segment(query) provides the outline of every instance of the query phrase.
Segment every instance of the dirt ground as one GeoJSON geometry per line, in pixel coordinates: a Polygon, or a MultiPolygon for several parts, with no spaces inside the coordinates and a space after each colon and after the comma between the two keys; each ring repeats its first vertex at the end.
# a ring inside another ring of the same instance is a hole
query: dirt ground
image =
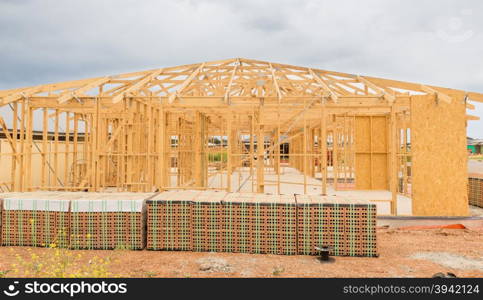
{"type": "MultiPolygon", "coordinates": [[[[112,260],[107,269],[116,277],[283,277],[429,277],[438,272],[451,272],[460,277],[483,277],[483,228],[476,229],[437,229],[415,230],[393,229],[378,229],[379,258],[335,257],[333,261],[326,263],[321,262],[314,256],[287,256],[248,254],[153,251],[133,251],[125,250],[103,251],[99,250],[89,251],[71,251],[82,255],[79,264],[88,264],[94,257],[112,260]]],[[[40,255],[55,249],[32,248],[29,252],[26,247],[0,247],[0,272],[10,270],[17,254],[22,256],[33,253],[40,255]]]]}

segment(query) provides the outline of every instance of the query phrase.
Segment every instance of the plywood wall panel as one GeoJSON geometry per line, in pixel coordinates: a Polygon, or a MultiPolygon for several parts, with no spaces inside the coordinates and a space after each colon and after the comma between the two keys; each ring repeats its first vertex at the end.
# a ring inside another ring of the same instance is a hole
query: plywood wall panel
{"type": "Polygon", "coordinates": [[[387,153],[387,140],[388,136],[387,127],[387,120],[386,116],[372,116],[372,148],[373,152],[380,153],[387,153]]]}
{"type": "Polygon", "coordinates": [[[371,187],[371,161],[370,154],[356,154],[355,168],[356,172],[356,189],[370,189],[371,187]]]}
{"type": "Polygon", "coordinates": [[[388,134],[388,124],[386,116],[356,116],[355,128],[356,160],[356,189],[363,190],[388,190],[387,158],[388,144],[387,140],[388,134]]]}
{"type": "Polygon", "coordinates": [[[468,216],[466,134],[465,105],[461,97],[453,96],[453,101],[449,104],[442,101],[436,102],[435,96],[429,95],[411,96],[411,140],[412,164],[413,214],[423,216],[468,216]]]}
{"type": "Polygon", "coordinates": [[[358,116],[354,119],[356,119],[355,130],[355,135],[356,151],[359,152],[370,152],[370,126],[371,126],[370,122],[370,117],[368,116],[358,116]]]}
{"type": "Polygon", "coordinates": [[[387,173],[388,169],[387,162],[388,164],[387,158],[387,154],[373,154],[372,157],[373,170],[372,177],[373,184],[372,189],[375,190],[387,190],[388,188],[388,175],[387,173]]]}

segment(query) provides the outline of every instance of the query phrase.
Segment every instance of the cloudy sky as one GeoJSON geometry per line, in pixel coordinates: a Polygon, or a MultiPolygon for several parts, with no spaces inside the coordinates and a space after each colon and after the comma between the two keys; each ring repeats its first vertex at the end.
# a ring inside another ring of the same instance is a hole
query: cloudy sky
{"type": "MultiPolygon", "coordinates": [[[[236,57],[243,57],[387,78],[431,84],[479,92],[483,92],[483,1],[421,1],[355,0],[319,1],[203,0],[199,1],[121,0],[0,0],[0,89],[135,71],[159,67],[236,57]]],[[[468,136],[483,138],[483,120],[469,122],[468,136]]],[[[483,118],[483,104],[479,104],[473,114],[483,118]]]]}

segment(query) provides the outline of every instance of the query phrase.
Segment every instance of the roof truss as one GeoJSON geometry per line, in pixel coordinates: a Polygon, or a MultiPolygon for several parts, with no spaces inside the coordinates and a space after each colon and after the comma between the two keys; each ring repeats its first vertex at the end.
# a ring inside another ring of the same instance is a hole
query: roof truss
{"type": "Polygon", "coordinates": [[[80,80],[0,91],[0,106],[27,98],[34,101],[43,97],[55,98],[61,104],[85,98],[109,97],[113,103],[117,103],[125,97],[148,96],[158,97],[164,104],[175,104],[179,99],[200,98],[221,98],[225,104],[230,104],[232,99],[274,98],[280,102],[289,101],[294,98],[327,97],[334,103],[345,97],[379,97],[390,104],[395,102],[397,96],[407,96],[411,94],[433,94],[443,102],[451,102],[451,94],[456,93],[466,95],[469,100],[483,102],[483,94],[421,84],[329,71],[248,59],[237,58],[231,59],[172,67],[80,80]]]}

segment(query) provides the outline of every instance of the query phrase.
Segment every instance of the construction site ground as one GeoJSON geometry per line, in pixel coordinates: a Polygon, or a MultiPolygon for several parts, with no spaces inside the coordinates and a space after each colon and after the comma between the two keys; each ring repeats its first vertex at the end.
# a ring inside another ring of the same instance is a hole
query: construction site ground
{"type": "MultiPolygon", "coordinates": [[[[293,256],[250,254],[196,252],[106,250],[66,250],[82,255],[76,263],[83,266],[92,262],[94,257],[111,260],[107,270],[115,277],[174,277],[178,278],[197,277],[429,277],[438,272],[451,272],[460,277],[483,277],[483,229],[481,221],[474,221],[471,228],[463,229],[412,229],[378,228],[379,258],[334,257],[328,262],[320,262],[316,256],[293,256]]],[[[18,247],[0,247],[0,271],[8,277],[16,275],[11,270],[20,266],[11,266],[16,260],[16,255],[23,257],[33,255],[49,255],[48,250],[53,253],[54,249],[18,247]]],[[[18,274],[21,270],[15,270],[18,274]]]]}

